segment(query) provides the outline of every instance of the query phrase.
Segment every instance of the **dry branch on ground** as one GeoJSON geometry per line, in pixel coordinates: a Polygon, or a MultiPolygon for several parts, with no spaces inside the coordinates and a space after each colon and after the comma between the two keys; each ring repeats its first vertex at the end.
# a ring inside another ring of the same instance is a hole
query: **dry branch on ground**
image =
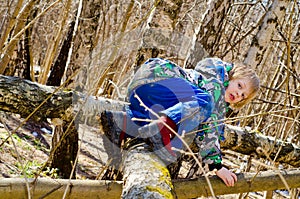
{"type": "MultiPolygon", "coordinates": [[[[47,198],[51,199],[62,198],[67,186],[69,186],[67,190],[67,196],[73,199],[90,198],[120,198],[122,191],[122,182],[118,181],[78,180],[54,179],[46,179],[40,178],[35,181],[32,179],[27,179],[31,189],[33,198],[38,198],[47,195],[47,198]]],[[[220,179],[215,176],[209,178],[213,187],[213,189],[216,195],[232,194],[237,193],[250,192],[280,189],[287,189],[278,175],[279,171],[264,171],[257,173],[248,173],[238,174],[238,181],[234,187],[227,187],[222,183],[220,179]]],[[[206,180],[202,177],[198,179],[186,180],[176,180],[172,181],[176,194],[179,199],[194,198],[202,196],[210,196],[211,194],[207,186],[206,180]]],[[[6,178],[0,180],[0,195],[4,198],[23,198],[26,194],[26,180],[18,178],[6,178]]],[[[283,176],[290,188],[300,187],[300,170],[283,170],[279,172],[283,176]]]]}

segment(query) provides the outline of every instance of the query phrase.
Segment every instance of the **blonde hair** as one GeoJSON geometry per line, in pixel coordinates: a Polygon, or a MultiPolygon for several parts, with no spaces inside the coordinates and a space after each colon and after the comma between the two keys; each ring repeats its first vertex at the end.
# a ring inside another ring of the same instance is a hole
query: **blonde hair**
{"type": "Polygon", "coordinates": [[[239,79],[243,79],[245,78],[249,80],[250,86],[250,92],[248,96],[246,98],[239,102],[232,104],[230,104],[231,107],[235,109],[240,109],[247,104],[254,98],[255,98],[259,90],[260,86],[260,82],[258,77],[254,70],[250,67],[245,64],[241,62],[236,62],[233,64],[233,68],[229,71],[228,76],[229,74],[229,82],[230,80],[239,79]]]}

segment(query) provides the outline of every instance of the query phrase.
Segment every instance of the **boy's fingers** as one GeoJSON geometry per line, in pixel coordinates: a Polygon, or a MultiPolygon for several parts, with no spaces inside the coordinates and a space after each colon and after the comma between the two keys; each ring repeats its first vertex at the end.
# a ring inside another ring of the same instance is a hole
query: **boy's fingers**
{"type": "Polygon", "coordinates": [[[230,179],[225,180],[227,181],[226,185],[229,186],[233,186],[233,181],[234,180],[230,179]]]}
{"type": "Polygon", "coordinates": [[[228,186],[234,186],[234,185],[236,181],[237,180],[235,175],[233,174],[234,175],[230,175],[226,180],[227,183],[225,184],[228,186]]]}
{"type": "Polygon", "coordinates": [[[232,173],[233,179],[234,177],[234,182],[237,182],[237,178],[236,174],[232,173]]]}

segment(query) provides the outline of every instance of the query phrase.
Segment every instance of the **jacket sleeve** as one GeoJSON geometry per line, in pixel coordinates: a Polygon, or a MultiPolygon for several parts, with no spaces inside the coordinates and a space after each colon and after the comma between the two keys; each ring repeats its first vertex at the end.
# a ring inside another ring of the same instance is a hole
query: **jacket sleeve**
{"type": "Polygon", "coordinates": [[[203,76],[202,82],[199,82],[200,86],[208,92],[212,96],[214,104],[212,113],[208,119],[200,125],[199,130],[196,136],[195,141],[199,149],[199,153],[201,157],[203,162],[209,164],[210,170],[215,168],[220,169],[222,166],[222,160],[220,146],[220,140],[224,140],[224,121],[226,109],[226,103],[224,98],[225,92],[224,82],[227,77],[225,76],[226,70],[224,66],[224,62],[219,59],[212,58],[214,59],[205,59],[202,64],[199,62],[196,68],[203,76]]]}

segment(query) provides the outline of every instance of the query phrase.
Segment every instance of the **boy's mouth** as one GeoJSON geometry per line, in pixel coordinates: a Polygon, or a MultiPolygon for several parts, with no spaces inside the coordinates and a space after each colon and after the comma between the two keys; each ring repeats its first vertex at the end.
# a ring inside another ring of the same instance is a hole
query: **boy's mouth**
{"type": "Polygon", "coordinates": [[[231,101],[234,101],[235,97],[233,94],[230,94],[229,96],[231,101]]]}

